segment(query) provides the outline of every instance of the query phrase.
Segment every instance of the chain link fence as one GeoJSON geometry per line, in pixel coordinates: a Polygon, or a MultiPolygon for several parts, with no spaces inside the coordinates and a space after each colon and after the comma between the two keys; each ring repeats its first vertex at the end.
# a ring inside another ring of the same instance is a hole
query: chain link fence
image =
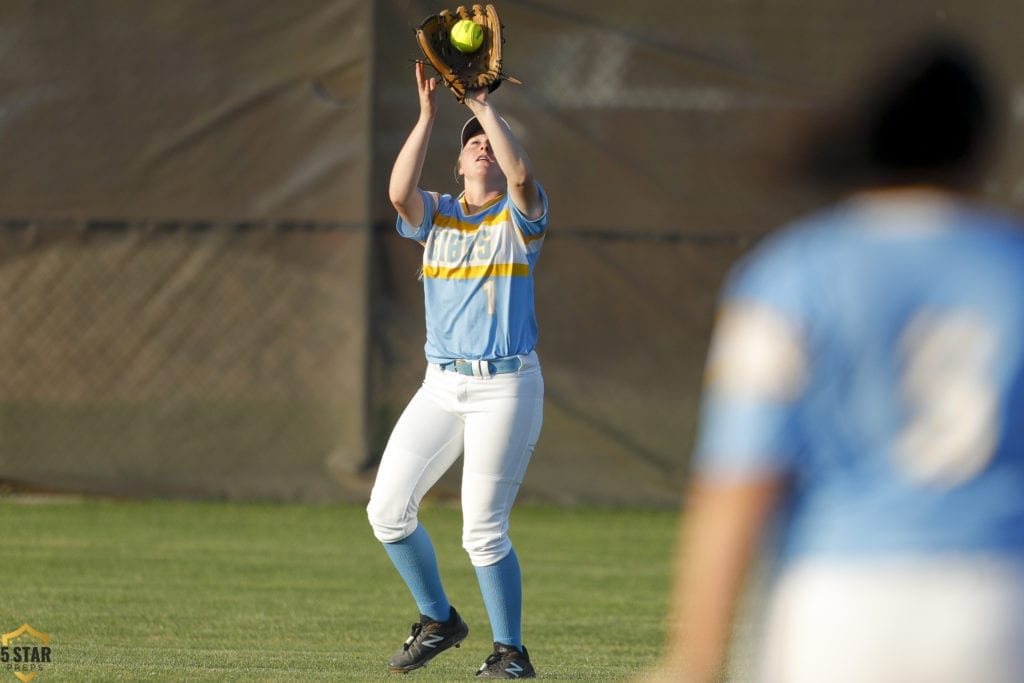
{"type": "Polygon", "coordinates": [[[338,482],[326,476],[333,456],[339,477],[351,470],[351,454],[364,452],[362,419],[366,397],[365,374],[351,369],[364,366],[365,235],[336,225],[167,222],[153,224],[94,221],[63,225],[8,222],[0,231],[0,297],[5,301],[0,340],[0,469],[6,479],[58,488],[176,495],[318,499],[336,498],[338,482]]]}
{"type": "MultiPolygon", "coordinates": [[[[390,167],[417,117],[414,27],[442,6],[423,0],[180,3],[172,0],[10,4],[2,8],[8,86],[0,96],[0,298],[0,479],[9,485],[116,494],[302,500],[365,500],[388,433],[422,378],[424,333],[419,244],[397,237],[387,190],[390,167]]],[[[1024,9],[989,0],[875,5],[836,0],[731,3],[506,1],[498,6],[506,29],[505,68],[525,85],[505,84],[491,97],[528,152],[551,203],[549,230],[536,273],[539,348],[546,384],[545,424],[521,496],[559,503],[674,505],[682,489],[697,415],[702,366],[719,286],[729,266],[764,234],[815,203],[785,171],[804,118],[880,51],[907,33],[945,29],[978,37],[1011,94],[1004,163],[987,188],[993,197],[1022,204],[1021,91],[1015,71],[1024,53],[1013,27],[1024,21],[1024,9]]],[[[421,185],[457,195],[452,169],[468,110],[442,89],[421,185]]],[[[458,495],[458,467],[436,493],[458,495]]]]}

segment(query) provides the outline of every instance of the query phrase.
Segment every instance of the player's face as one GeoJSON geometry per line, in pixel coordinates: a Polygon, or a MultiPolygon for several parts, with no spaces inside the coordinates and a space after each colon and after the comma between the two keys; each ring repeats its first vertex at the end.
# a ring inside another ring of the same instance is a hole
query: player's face
{"type": "Polygon", "coordinates": [[[486,134],[482,132],[468,139],[460,155],[460,166],[463,174],[467,177],[479,177],[484,178],[491,174],[502,175],[501,170],[497,163],[486,134]]]}

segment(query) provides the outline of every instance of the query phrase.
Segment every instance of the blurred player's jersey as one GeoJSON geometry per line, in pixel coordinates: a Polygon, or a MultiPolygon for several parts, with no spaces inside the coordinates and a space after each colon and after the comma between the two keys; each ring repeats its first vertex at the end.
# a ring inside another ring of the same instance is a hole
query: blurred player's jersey
{"type": "Polygon", "coordinates": [[[538,220],[530,221],[517,209],[506,194],[472,214],[468,213],[462,198],[422,191],[425,212],[423,226],[412,226],[399,217],[397,227],[399,233],[424,244],[423,270],[427,338],[425,349],[427,360],[433,363],[445,363],[458,359],[493,359],[531,353],[536,345],[538,332],[534,306],[533,271],[543,243],[548,218],[546,197],[541,189],[544,212],[538,220]]]}
{"type": "Polygon", "coordinates": [[[793,494],[780,526],[783,555],[856,555],[914,553],[1023,553],[1024,545],[1024,233],[1007,217],[924,194],[861,197],[805,219],[764,242],[732,272],[709,357],[696,468],[705,477],[740,480],[781,471],[792,477],[793,494]]]}

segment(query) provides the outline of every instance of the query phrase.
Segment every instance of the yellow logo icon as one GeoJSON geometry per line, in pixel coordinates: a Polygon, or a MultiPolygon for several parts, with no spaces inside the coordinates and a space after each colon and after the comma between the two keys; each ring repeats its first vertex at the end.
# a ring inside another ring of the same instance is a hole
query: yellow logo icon
{"type": "Polygon", "coordinates": [[[12,632],[0,635],[0,668],[13,672],[16,677],[25,683],[29,682],[42,672],[45,666],[51,663],[50,635],[39,631],[24,623],[20,628],[12,632]]]}

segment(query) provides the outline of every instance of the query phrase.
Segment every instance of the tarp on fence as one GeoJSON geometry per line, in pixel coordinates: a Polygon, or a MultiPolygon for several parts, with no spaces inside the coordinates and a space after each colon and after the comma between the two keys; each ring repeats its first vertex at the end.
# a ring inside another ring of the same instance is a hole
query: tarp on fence
{"type": "MultiPolygon", "coordinates": [[[[414,28],[440,6],[421,0],[263,2],[259,0],[86,0],[69,4],[15,0],[0,7],[4,85],[0,95],[0,480],[12,485],[123,495],[365,501],[390,429],[422,379],[424,328],[418,245],[397,236],[386,186],[391,164],[417,117],[414,28]]],[[[551,202],[550,229],[536,275],[541,358],[546,380],[545,426],[521,495],[548,502],[673,505],[681,492],[694,431],[701,374],[717,289],[727,269],[760,236],[818,201],[784,171],[800,121],[887,48],[920,31],[950,31],[971,36],[1002,79],[1009,127],[986,193],[1014,208],[1024,204],[1024,156],[1019,131],[1024,7],[987,0],[872,5],[848,0],[720,3],[511,1],[497,4],[506,28],[505,69],[524,85],[504,84],[491,98],[524,144],[551,202]]],[[[442,90],[422,185],[457,194],[452,170],[467,109],[442,90]]],[[[458,468],[436,489],[439,496],[456,494],[458,468]]]]}

